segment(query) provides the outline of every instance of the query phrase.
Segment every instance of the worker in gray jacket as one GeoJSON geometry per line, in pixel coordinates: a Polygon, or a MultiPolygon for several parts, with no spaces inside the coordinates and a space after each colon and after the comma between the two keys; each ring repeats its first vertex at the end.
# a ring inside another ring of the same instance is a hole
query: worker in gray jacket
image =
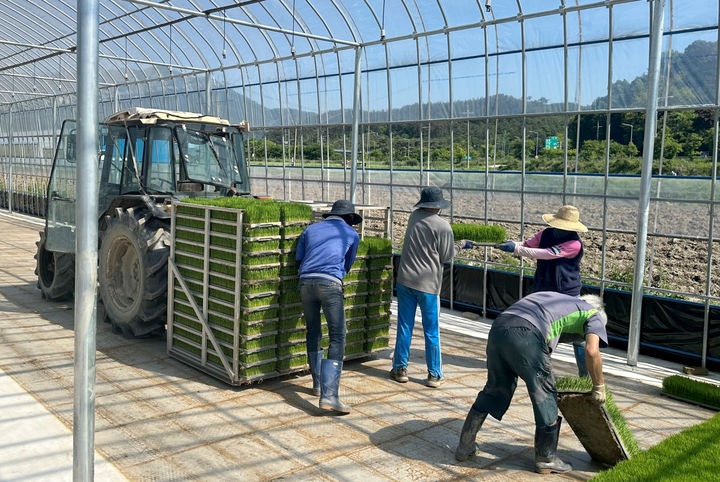
{"type": "Polygon", "coordinates": [[[434,187],[426,187],[422,190],[420,201],[413,206],[417,208],[410,216],[404,239],[401,258],[397,273],[396,286],[398,302],[398,322],[393,364],[389,377],[400,383],[408,382],[407,367],[416,309],[419,305],[421,311],[425,342],[425,351],[428,374],[426,385],[435,388],[442,384],[443,378],[438,320],[439,314],[439,295],[441,288],[444,263],[452,260],[460,248],[471,248],[470,243],[464,240],[455,245],[453,233],[449,223],[438,216],[440,210],[448,207],[451,203],[444,199],[441,189],[434,187]]]}

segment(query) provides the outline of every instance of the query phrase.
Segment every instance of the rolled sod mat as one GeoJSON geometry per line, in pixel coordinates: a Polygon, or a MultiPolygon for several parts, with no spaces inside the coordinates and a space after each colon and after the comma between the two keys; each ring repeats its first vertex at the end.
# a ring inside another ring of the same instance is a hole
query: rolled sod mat
{"type": "Polygon", "coordinates": [[[605,464],[614,465],[630,457],[613,424],[605,407],[595,404],[585,392],[558,392],[558,407],[575,434],[592,459],[605,464]]]}
{"type": "Polygon", "coordinates": [[[592,388],[592,380],[588,377],[564,377],[557,380],[556,385],[558,392],[558,407],[588,453],[595,460],[609,465],[613,465],[640,453],[640,449],[622,414],[615,403],[611,392],[607,391],[605,404],[600,406],[593,402],[588,395],[592,388]]]}
{"type": "Polygon", "coordinates": [[[492,225],[482,225],[457,223],[459,224],[451,224],[455,240],[459,240],[464,239],[479,243],[497,244],[505,241],[506,235],[506,231],[502,226],[492,225]]]}

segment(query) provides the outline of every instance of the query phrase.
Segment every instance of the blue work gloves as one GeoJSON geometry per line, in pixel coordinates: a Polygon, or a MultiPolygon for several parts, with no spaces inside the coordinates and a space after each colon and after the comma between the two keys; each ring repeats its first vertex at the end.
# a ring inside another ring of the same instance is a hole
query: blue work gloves
{"type": "Polygon", "coordinates": [[[503,251],[510,253],[514,253],[515,249],[515,242],[511,241],[507,241],[498,245],[498,248],[502,250],[503,251]]]}
{"type": "Polygon", "coordinates": [[[459,240],[454,243],[456,248],[459,249],[470,249],[474,247],[474,245],[472,241],[466,240],[462,239],[464,240],[459,240]]]}

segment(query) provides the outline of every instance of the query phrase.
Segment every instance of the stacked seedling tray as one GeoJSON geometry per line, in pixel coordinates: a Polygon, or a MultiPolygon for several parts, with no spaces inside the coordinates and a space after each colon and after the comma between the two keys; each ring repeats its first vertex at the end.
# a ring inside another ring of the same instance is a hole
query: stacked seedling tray
{"type": "Polygon", "coordinates": [[[392,285],[393,281],[392,264],[392,244],[390,239],[382,238],[365,238],[364,242],[368,245],[368,260],[367,283],[371,288],[367,298],[365,328],[364,351],[368,353],[387,347],[389,343],[390,307],[392,299],[392,285]]]}
{"type": "MultiPolygon", "coordinates": [[[[193,199],[173,204],[171,255],[169,265],[168,331],[167,344],[169,354],[230,384],[241,384],[307,369],[306,326],[299,292],[296,253],[297,239],[310,222],[311,210],[308,205],[236,197],[212,199],[193,199]]],[[[346,358],[357,358],[387,346],[392,277],[390,240],[377,238],[367,238],[361,242],[358,259],[345,280],[345,309],[347,325],[346,358]]],[[[323,323],[323,348],[329,345],[327,325],[323,323]]]]}

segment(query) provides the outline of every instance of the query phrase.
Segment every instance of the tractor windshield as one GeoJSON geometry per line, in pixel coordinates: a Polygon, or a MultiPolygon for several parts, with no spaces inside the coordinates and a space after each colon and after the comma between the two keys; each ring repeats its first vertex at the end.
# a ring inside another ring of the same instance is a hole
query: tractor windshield
{"type": "Polygon", "coordinates": [[[181,147],[184,167],[187,180],[195,181],[222,187],[231,188],[233,183],[232,173],[226,169],[226,164],[222,159],[223,154],[216,148],[217,142],[205,132],[186,129],[176,128],[181,147]]]}

